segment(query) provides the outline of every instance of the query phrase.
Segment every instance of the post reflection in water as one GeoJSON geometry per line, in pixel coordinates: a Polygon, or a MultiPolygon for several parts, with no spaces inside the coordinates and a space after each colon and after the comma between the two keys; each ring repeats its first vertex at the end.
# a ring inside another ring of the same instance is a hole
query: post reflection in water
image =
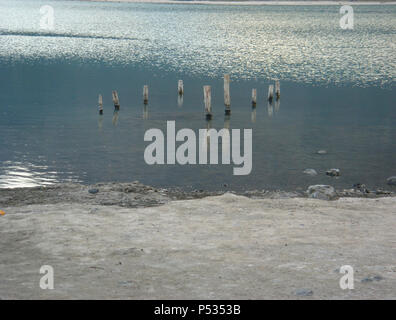
{"type": "Polygon", "coordinates": [[[275,112],[278,112],[280,108],[280,100],[278,97],[275,101],[275,112]]]}
{"type": "Polygon", "coordinates": [[[270,102],[268,102],[267,108],[268,112],[268,116],[271,117],[273,116],[273,112],[274,112],[272,103],[270,102]]]}
{"type": "Polygon", "coordinates": [[[201,144],[201,140],[199,144],[201,146],[203,154],[207,154],[208,150],[209,152],[210,140],[210,130],[212,126],[212,120],[208,119],[210,120],[206,120],[206,127],[207,131],[206,132],[206,136],[201,136],[200,134],[199,138],[200,140],[203,139],[202,143],[201,144]]]}
{"type": "Polygon", "coordinates": [[[180,95],[178,95],[178,99],[177,103],[179,108],[182,108],[183,104],[183,95],[178,94],[180,95]]]}
{"type": "Polygon", "coordinates": [[[200,145],[204,154],[208,154],[209,151],[212,152],[210,147],[211,137],[212,134],[214,139],[215,137],[214,143],[217,138],[219,143],[221,140],[222,156],[222,163],[229,164],[229,157],[231,146],[230,120],[230,115],[225,115],[224,120],[224,128],[216,132],[216,131],[211,132],[212,126],[212,120],[206,120],[206,131],[207,129],[206,137],[200,137],[200,139],[204,139],[204,141],[200,141],[200,145]]]}
{"type": "Polygon", "coordinates": [[[98,120],[98,125],[99,131],[102,131],[103,123],[103,116],[101,115],[99,115],[98,120]]]}
{"type": "Polygon", "coordinates": [[[254,123],[256,122],[256,107],[254,107],[252,108],[251,117],[251,122],[254,123]]]}
{"type": "Polygon", "coordinates": [[[0,188],[10,188],[33,187],[46,185],[50,185],[59,182],[57,177],[58,173],[50,170],[48,166],[44,165],[35,165],[31,163],[24,163],[20,162],[6,161],[0,167],[2,174],[0,174],[0,188]]]}
{"type": "Polygon", "coordinates": [[[224,127],[225,131],[223,135],[221,141],[222,141],[222,159],[223,163],[228,163],[230,162],[226,160],[229,159],[230,149],[230,115],[225,115],[224,122],[224,127]],[[223,159],[223,156],[224,157],[226,158],[223,159]],[[228,154],[228,158],[227,156],[228,154]]]}
{"type": "Polygon", "coordinates": [[[146,104],[144,104],[143,109],[143,119],[146,120],[149,118],[148,107],[148,105],[146,104]]]}
{"type": "Polygon", "coordinates": [[[224,127],[225,129],[229,129],[230,127],[230,115],[225,115],[224,120],[224,127]]]}
{"type": "Polygon", "coordinates": [[[119,111],[117,110],[115,110],[113,114],[112,123],[115,127],[116,126],[118,125],[119,111]]]}

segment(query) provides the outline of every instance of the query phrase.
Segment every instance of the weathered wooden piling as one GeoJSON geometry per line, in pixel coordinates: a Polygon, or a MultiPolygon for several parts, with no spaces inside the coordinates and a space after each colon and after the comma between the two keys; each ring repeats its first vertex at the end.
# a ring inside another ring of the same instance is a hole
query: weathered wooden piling
{"type": "Polygon", "coordinates": [[[208,120],[212,119],[211,104],[211,86],[207,85],[203,87],[204,97],[204,102],[206,115],[206,119],[208,120]]]}
{"type": "Polygon", "coordinates": [[[268,101],[271,102],[272,102],[273,98],[274,85],[273,87],[273,85],[269,85],[268,92],[268,101]]]}
{"type": "Polygon", "coordinates": [[[226,107],[225,112],[227,115],[231,113],[230,104],[230,76],[229,74],[225,74],[224,77],[224,103],[226,107]]]}
{"type": "Polygon", "coordinates": [[[148,104],[148,85],[144,85],[143,88],[143,100],[144,104],[148,104]]]}
{"type": "Polygon", "coordinates": [[[252,106],[255,107],[256,107],[257,99],[257,91],[254,87],[254,89],[252,89],[252,106]]]}
{"type": "Polygon", "coordinates": [[[119,110],[120,108],[119,100],[117,91],[112,91],[112,96],[115,109],[115,110],[119,110]]]}
{"type": "Polygon", "coordinates": [[[184,93],[184,89],[183,80],[179,80],[178,83],[178,93],[179,95],[183,95],[184,93]]]}
{"type": "Polygon", "coordinates": [[[275,89],[276,99],[279,99],[280,97],[280,84],[279,80],[276,80],[275,83],[275,89]]]}
{"type": "Polygon", "coordinates": [[[103,95],[99,94],[98,102],[99,106],[99,114],[102,115],[103,115],[103,101],[102,96],[103,95]]]}

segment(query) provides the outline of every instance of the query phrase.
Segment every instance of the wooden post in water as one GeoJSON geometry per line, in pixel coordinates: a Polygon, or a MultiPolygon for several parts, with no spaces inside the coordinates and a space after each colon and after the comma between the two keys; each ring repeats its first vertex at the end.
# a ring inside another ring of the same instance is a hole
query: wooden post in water
{"type": "Polygon", "coordinates": [[[205,110],[206,114],[206,119],[208,120],[212,119],[211,104],[211,86],[207,85],[203,87],[204,97],[205,110]]]}
{"type": "Polygon", "coordinates": [[[115,109],[115,110],[119,110],[120,108],[119,100],[117,91],[113,91],[112,93],[113,101],[115,109]]]}
{"type": "Polygon", "coordinates": [[[268,101],[271,103],[273,99],[273,95],[274,87],[273,85],[269,85],[268,94],[268,101]]]}
{"type": "Polygon", "coordinates": [[[278,100],[280,97],[280,84],[279,80],[276,80],[275,83],[275,87],[276,99],[278,100]]]}
{"type": "Polygon", "coordinates": [[[143,98],[144,104],[148,104],[148,85],[144,85],[143,90],[143,98]]]}
{"type": "Polygon", "coordinates": [[[103,95],[99,94],[98,102],[99,106],[99,114],[102,115],[103,115],[103,101],[102,96],[103,95]]]}
{"type": "Polygon", "coordinates": [[[255,107],[256,107],[257,99],[257,91],[256,89],[252,89],[252,106],[255,107]]]}
{"type": "Polygon", "coordinates": [[[178,93],[179,95],[183,95],[184,93],[184,89],[183,80],[179,80],[178,83],[178,93]]]}
{"type": "Polygon", "coordinates": [[[228,115],[231,113],[230,104],[230,76],[229,74],[225,74],[224,77],[224,103],[226,107],[225,112],[226,115],[228,115]]]}

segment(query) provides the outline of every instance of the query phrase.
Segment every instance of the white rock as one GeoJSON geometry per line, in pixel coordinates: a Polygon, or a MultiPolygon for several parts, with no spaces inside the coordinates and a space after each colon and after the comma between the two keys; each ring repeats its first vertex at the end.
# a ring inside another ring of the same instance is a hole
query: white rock
{"type": "Polygon", "coordinates": [[[315,169],[305,169],[303,172],[303,173],[313,176],[317,175],[317,173],[315,169]]]}
{"type": "Polygon", "coordinates": [[[396,185],[396,176],[392,176],[387,179],[387,184],[390,185],[396,185]]]}
{"type": "Polygon", "coordinates": [[[334,188],[332,186],[326,185],[313,185],[308,187],[307,193],[309,198],[312,198],[324,200],[331,200],[336,199],[337,195],[334,188]]]}

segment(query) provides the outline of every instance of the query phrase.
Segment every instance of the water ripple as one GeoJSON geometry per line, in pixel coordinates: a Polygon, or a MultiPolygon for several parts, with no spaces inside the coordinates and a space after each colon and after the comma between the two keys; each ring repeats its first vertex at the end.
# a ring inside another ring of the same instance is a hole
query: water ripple
{"type": "Polygon", "coordinates": [[[15,1],[6,0],[0,3],[0,30],[1,41],[0,60],[7,63],[57,61],[119,65],[133,65],[168,72],[187,73],[191,75],[217,77],[226,72],[240,79],[276,78],[302,83],[365,86],[393,86],[396,76],[396,26],[395,22],[396,6],[355,6],[354,30],[342,30],[339,25],[339,6],[238,6],[147,4],[121,3],[97,3],[66,1],[52,2],[56,13],[55,30],[46,33],[39,29],[37,10],[43,2],[15,1]]]}

